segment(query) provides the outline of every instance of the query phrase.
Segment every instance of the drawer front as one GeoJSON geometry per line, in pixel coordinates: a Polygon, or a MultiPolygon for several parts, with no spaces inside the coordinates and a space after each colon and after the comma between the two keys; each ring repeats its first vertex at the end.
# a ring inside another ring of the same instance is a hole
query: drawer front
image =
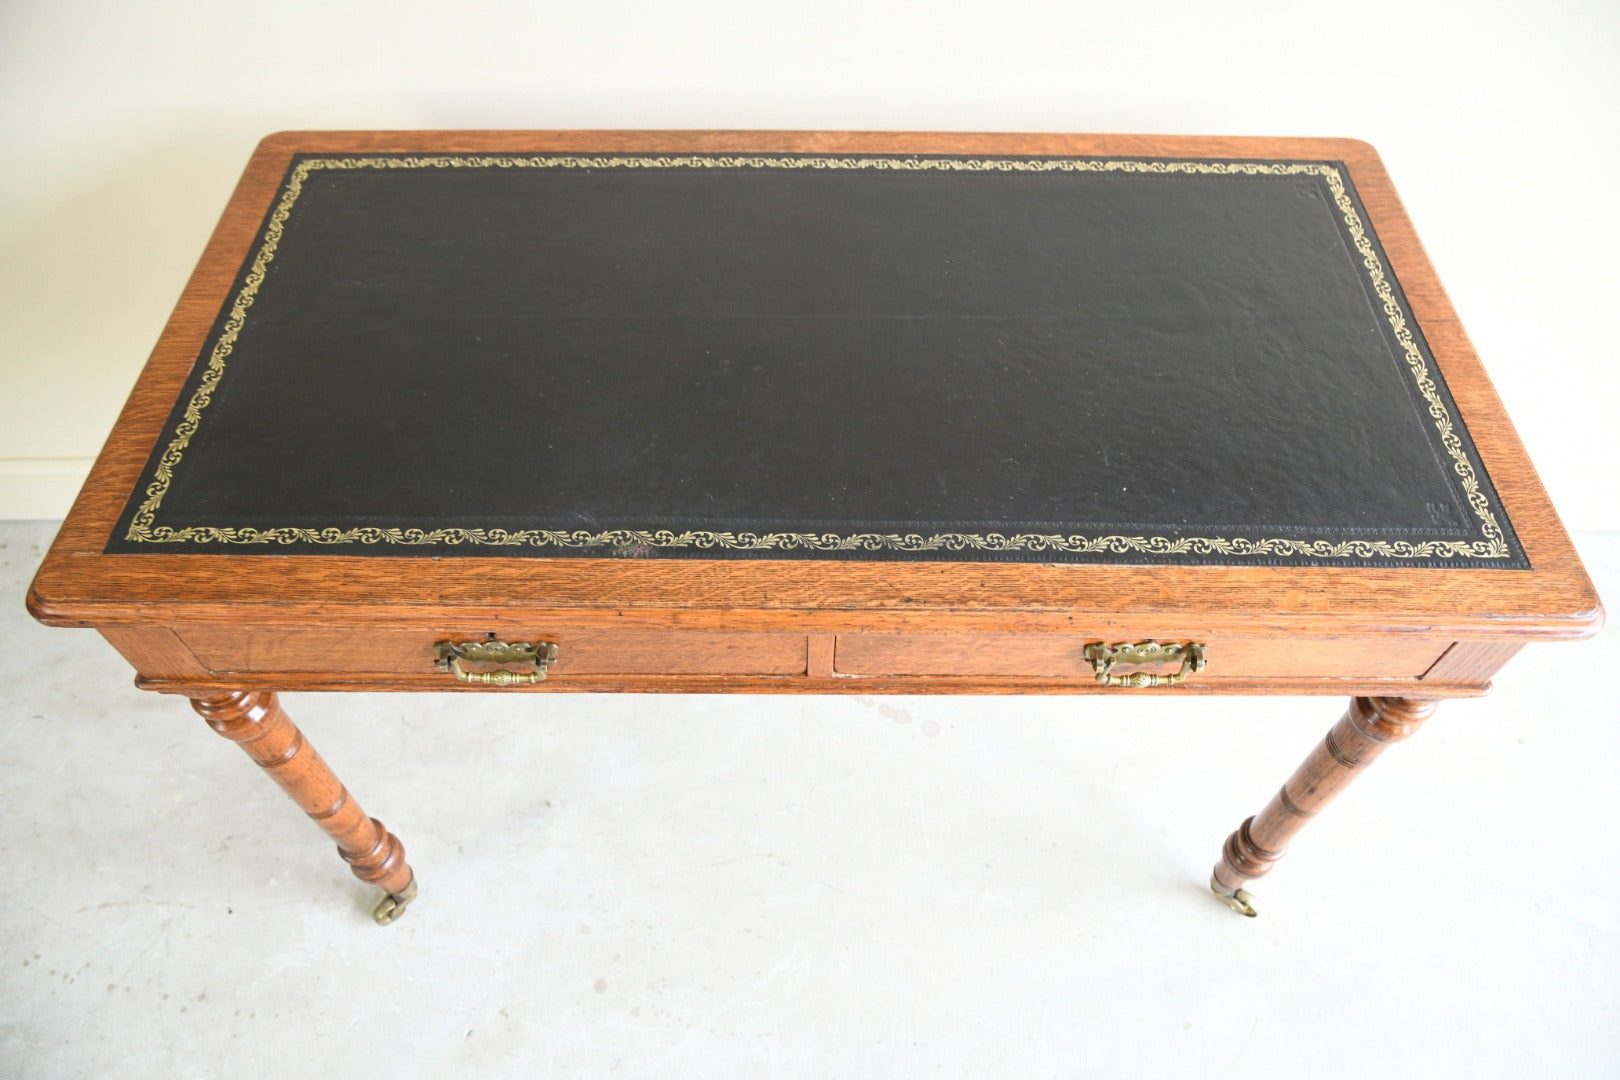
{"type": "MultiPolygon", "coordinates": [[[[1092,680],[1096,675],[1084,652],[1087,644],[1104,639],[1062,635],[1000,635],[982,638],[963,635],[897,634],[839,635],[835,650],[834,671],[841,676],[934,676],[1077,679],[1092,680]]],[[[1188,639],[1165,635],[1160,642],[1199,640],[1206,646],[1207,669],[1187,677],[1189,682],[1320,679],[1415,680],[1424,675],[1452,643],[1450,639],[1394,636],[1375,637],[1303,638],[1280,636],[1228,637],[1188,639]]],[[[1121,674],[1138,669],[1119,665],[1114,671],[1121,674]]],[[[1175,667],[1147,669],[1173,671],[1175,667]]]]}
{"type": "MultiPolygon", "coordinates": [[[[558,656],[550,670],[553,675],[804,675],[807,669],[807,637],[800,633],[559,629],[533,633],[506,632],[504,640],[547,641],[558,644],[558,656]]],[[[436,643],[484,640],[486,632],[432,632],[412,630],[319,628],[286,630],[263,628],[191,628],[181,630],[180,638],[210,672],[217,673],[346,673],[369,675],[445,675],[436,667],[436,643]]]]}

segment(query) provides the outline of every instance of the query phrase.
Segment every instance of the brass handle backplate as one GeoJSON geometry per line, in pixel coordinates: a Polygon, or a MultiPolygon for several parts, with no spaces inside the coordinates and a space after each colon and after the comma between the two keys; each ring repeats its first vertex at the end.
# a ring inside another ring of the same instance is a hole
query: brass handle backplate
{"type": "Polygon", "coordinates": [[[1184,681],[1189,674],[1203,671],[1207,665],[1204,644],[1195,642],[1179,643],[1161,643],[1150,640],[1134,643],[1118,643],[1110,645],[1097,642],[1086,646],[1084,655],[1095,671],[1096,682],[1106,686],[1133,687],[1174,686],[1184,681]],[[1179,661],[1181,666],[1177,672],[1165,674],[1140,671],[1122,675],[1110,674],[1113,665],[1141,665],[1161,663],[1174,663],[1179,661]]]}
{"type": "Polygon", "coordinates": [[[558,657],[558,645],[548,642],[509,642],[489,641],[441,642],[436,645],[437,665],[440,669],[454,674],[458,681],[499,686],[528,685],[545,681],[550,667],[558,657]],[[490,664],[534,665],[532,671],[497,670],[482,672],[469,671],[462,667],[462,661],[490,664]]]}

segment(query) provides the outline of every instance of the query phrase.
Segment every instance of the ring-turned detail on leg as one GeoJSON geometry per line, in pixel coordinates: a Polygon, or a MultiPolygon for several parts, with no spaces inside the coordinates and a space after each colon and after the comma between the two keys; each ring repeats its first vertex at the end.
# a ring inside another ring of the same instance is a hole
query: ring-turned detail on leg
{"type": "Polygon", "coordinates": [[[1407,699],[1354,697],[1346,713],[1263,810],[1247,820],[1228,838],[1212,875],[1211,887],[1215,895],[1235,911],[1248,916],[1257,914],[1242,884],[1267,873],[1283,854],[1290,839],[1387,747],[1408,737],[1435,711],[1435,702],[1407,699]]]}
{"type": "Polygon", "coordinates": [[[237,743],[336,842],[340,854],[359,879],[380,886],[387,893],[373,913],[377,923],[385,925],[396,920],[416,894],[416,885],[401,842],[378,821],[366,815],[299,729],[291,722],[271,691],[235,692],[192,699],[192,706],[218,734],[237,743]]]}

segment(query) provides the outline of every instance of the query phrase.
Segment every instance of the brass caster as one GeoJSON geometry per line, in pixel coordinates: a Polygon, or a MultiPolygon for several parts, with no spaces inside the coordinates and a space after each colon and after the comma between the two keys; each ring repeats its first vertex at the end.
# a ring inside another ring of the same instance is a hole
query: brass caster
{"type": "Polygon", "coordinates": [[[414,876],[404,890],[398,893],[386,894],[373,910],[373,918],[378,925],[386,926],[399,919],[409,904],[416,898],[418,891],[414,876]]]}
{"type": "Polygon", "coordinates": [[[1211,890],[1215,895],[1233,911],[1247,917],[1256,917],[1258,913],[1251,903],[1251,897],[1246,891],[1240,888],[1229,894],[1224,891],[1216,878],[1212,875],[1210,884],[1211,890]]]}

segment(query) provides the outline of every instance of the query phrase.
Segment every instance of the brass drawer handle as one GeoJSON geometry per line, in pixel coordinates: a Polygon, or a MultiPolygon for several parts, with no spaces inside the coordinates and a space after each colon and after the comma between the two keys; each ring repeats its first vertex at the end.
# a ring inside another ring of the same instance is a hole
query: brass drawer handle
{"type": "Polygon", "coordinates": [[[554,643],[505,642],[491,641],[441,642],[436,645],[438,668],[453,673],[458,681],[501,686],[536,684],[546,680],[549,667],[557,660],[558,646],[554,643]],[[474,663],[503,664],[533,664],[534,671],[499,670],[486,672],[469,672],[462,667],[462,660],[474,663]]]}
{"type": "Polygon", "coordinates": [[[1111,645],[1093,643],[1086,646],[1084,655],[1095,671],[1096,682],[1106,686],[1137,687],[1173,686],[1182,683],[1190,674],[1203,671],[1207,665],[1204,644],[1196,642],[1180,643],[1162,643],[1149,640],[1136,643],[1118,643],[1111,645]],[[1180,660],[1181,669],[1173,674],[1138,672],[1122,675],[1109,674],[1115,664],[1141,665],[1159,663],[1173,663],[1180,660]]]}

